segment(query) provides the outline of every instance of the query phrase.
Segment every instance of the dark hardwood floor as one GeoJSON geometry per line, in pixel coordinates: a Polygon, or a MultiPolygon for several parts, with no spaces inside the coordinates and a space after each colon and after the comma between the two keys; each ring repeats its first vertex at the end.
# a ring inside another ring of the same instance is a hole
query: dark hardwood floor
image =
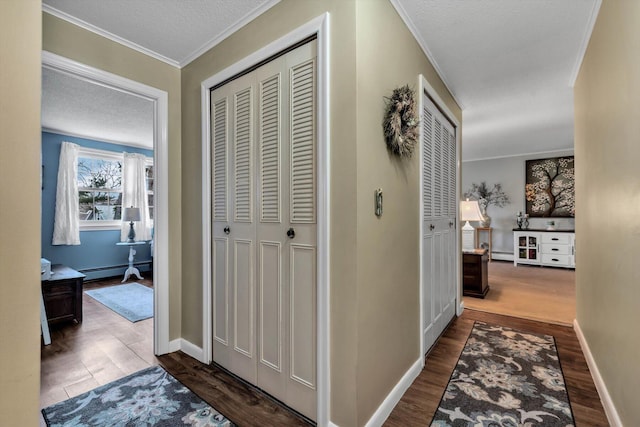
{"type": "MultiPolygon", "coordinates": [[[[52,329],[52,345],[42,346],[41,393],[41,406],[45,407],[74,396],[149,366],[159,364],[179,380],[239,426],[308,426],[308,421],[260,391],[215,366],[204,365],[180,351],[155,358],[153,354],[153,319],[131,323],[84,294],[84,320],[82,324],[64,324],[52,329]]],[[[429,424],[475,320],[498,324],[514,328],[553,335],[556,341],[573,411],[577,426],[604,426],[608,424],[573,328],[476,311],[467,309],[460,318],[454,320],[427,357],[425,368],[398,404],[385,424],[389,426],[425,426],[429,424]]],[[[86,284],[84,289],[120,284],[120,277],[86,284]]],[[[152,286],[150,279],[137,282],[152,286]]]]}

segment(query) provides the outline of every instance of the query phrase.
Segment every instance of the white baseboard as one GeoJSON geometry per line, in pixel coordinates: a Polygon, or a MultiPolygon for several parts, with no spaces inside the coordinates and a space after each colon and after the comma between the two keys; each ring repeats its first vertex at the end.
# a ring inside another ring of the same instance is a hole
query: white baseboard
{"type": "Polygon", "coordinates": [[[601,401],[610,425],[613,427],[623,427],[621,420],[609,393],[605,383],[600,373],[597,365],[590,350],[588,343],[585,338],[578,322],[575,318],[573,323],[575,332],[583,352],[601,401]]]}
{"type": "Polygon", "coordinates": [[[492,252],[491,256],[492,260],[514,261],[513,253],[508,253],[492,252]]]}
{"type": "Polygon", "coordinates": [[[202,348],[195,345],[185,339],[181,339],[181,348],[180,348],[183,352],[197,360],[202,361],[204,356],[202,348]]]}
{"type": "Polygon", "coordinates": [[[371,417],[365,425],[367,427],[382,426],[398,402],[420,373],[422,369],[422,357],[420,357],[409,369],[400,380],[371,417]]]}
{"type": "Polygon", "coordinates": [[[174,352],[179,350],[199,361],[203,362],[203,349],[182,338],[178,338],[169,342],[169,352],[174,352]]]}
{"type": "Polygon", "coordinates": [[[169,347],[168,351],[169,353],[174,352],[180,350],[181,344],[181,339],[176,339],[169,342],[169,347]]]}
{"type": "Polygon", "coordinates": [[[464,310],[464,301],[462,300],[460,300],[460,302],[457,307],[457,313],[456,313],[458,317],[461,316],[464,310]]]}

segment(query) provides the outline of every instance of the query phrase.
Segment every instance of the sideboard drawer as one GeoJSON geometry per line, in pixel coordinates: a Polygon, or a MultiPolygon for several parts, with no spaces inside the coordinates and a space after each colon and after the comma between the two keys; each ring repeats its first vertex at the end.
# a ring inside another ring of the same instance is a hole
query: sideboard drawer
{"type": "Polygon", "coordinates": [[[545,254],[542,254],[542,263],[545,264],[563,266],[570,266],[570,256],[568,255],[545,254]]]}
{"type": "Polygon", "coordinates": [[[570,244],[570,238],[569,234],[565,233],[542,233],[542,243],[563,244],[570,244]]]}
{"type": "Polygon", "coordinates": [[[570,249],[569,245],[555,244],[544,244],[540,247],[543,254],[559,255],[570,255],[570,249]]]}

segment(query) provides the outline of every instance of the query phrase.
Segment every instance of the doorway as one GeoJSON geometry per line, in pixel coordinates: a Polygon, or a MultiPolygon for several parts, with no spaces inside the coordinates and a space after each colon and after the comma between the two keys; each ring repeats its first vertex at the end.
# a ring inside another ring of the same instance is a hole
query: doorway
{"type": "MultiPolygon", "coordinates": [[[[153,314],[152,328],[148,328],[145,333],[151,336],[148,352],[150,356],[169,353],[169,322],[168,241],[168,143],[167,138],[168,116],[168,97],[166,92],[145,85],[68,59],[48,52],[43,52],[42,59],[43,69],[98,86],[119,93],[123,93],[151,104],[151,112],[148,120],[151,124],[153,141],[153,163],[154,177],[153,210],[154,222],[153,275],[154,279],[153,314]]],[[[85,318],[82,326],[91,328],[90,322],[85,318]]],[[[73,376],[73,369],[67,373],[73,376]]],[[[127,254],[124,254],[125,263],[127,254]]]]}
{"type": "Polygon", "coordinates": [[[216,74],[202,82],[203,163],[203,204],[205,212],[203,226],[203,357],[202,361],[206,363],[213,361],[213,318],[215,314],[213,307],[213,264],[213,232],[212,228],[213,210],[212,188],[211,141],[212,129],[210,125],[210,119],[212,112],[210,100],[210,89],[268,60],[278,54],[313,38],[317,39],[317,76],[315,87],[317,98],[317,110],[315,115],[317,134],[317,155],[316,164],[317,172],[316,241],[317,247],[316,254],[315,283],[317,284],[316,305],[317,324],[313,354],[315,361],[316,420],[318,425],[327,425],[329,421],[329,388],[327,387],[330,375],[329,366],[329,250],[329,210],[330,188],[328,107],[329,103],[328,30],[329,16],[325,13],[216,74]]]}

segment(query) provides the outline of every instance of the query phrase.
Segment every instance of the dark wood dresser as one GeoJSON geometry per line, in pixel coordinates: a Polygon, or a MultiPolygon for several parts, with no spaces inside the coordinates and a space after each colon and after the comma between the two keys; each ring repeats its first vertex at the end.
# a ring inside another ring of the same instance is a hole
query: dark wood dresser
{"type": "Polygon", "coordinates": [[[466,296],[484,298],[490,289],[488,282],[488,254],[486,249],[477,249],[470,251],[463,251],[463,295],[466,296]]]}
{"type": "Polygon", "coordinates": [[[41,281],[42,291],[47,319],[50,324],[65,321],[73,321],[82,322],[82,296],[83,282],[85,275],[79,272],[61,264],[56,264],[51,266],[51,279],[41,281]]]}

